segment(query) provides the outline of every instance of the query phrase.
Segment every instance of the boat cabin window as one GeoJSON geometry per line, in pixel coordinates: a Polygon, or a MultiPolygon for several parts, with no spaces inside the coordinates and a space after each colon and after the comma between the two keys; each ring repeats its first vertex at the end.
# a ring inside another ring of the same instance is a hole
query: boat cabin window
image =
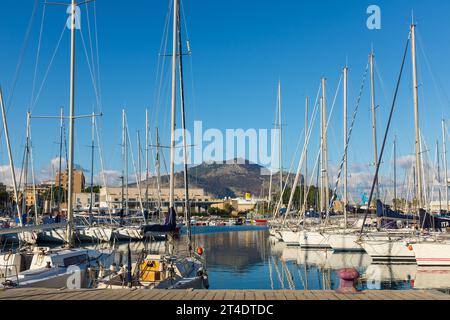
{"type": "Polygon", "coordinates": [[[88,261],[86,253],[82,255],[79,255],[66,258],[63,260],[64,266],[65,267],[67,267],[82,264],[87,262],[88,261]]]}

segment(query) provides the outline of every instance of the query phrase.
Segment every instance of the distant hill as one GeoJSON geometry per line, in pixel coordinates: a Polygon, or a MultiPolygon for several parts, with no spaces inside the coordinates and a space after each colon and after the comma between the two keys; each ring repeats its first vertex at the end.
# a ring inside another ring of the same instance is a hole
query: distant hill
{"type": "MultiPolygon", "coordinates": [[[[266,197],[269,187],[270,179],[270,175],[264,175],[268,170],[257,164],[250,163],[249,161],[240,161],[245,164],[239,164],[236,159],[233,164],[225,163],[205,163],[188,169],[189,183],[191,188],[203,188],[210,196],[220,199],[227,197],[242,197],[248,192],[255,196],[261,196],[263,188],[266,197]]],[[[184,172],[177,172],[175,176],[175,184],[177,188],[184,188],[184,172]]],[[[279,175],[274,173],[273,180],[273,191],[276,192],[279,188],[279,175]]],[[[162,188],[168,188],[169,176],[162,176],[162,188]]],[[[156,187],[156,178],[152,177],[147,183],[152,187],[156,187]]],[[[142,182],[145,187],[146,182],[142,182]]]]}

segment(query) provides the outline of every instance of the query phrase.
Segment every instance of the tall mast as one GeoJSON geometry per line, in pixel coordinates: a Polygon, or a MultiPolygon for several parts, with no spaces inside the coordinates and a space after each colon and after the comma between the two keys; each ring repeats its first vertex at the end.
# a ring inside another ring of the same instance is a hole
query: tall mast
{"type": "Polygon", "coordinates": [[[126,210],[126,214],[129,215],[129,171],[128,173],[129,168],[128,145],[128,134],[126,117],[126,113],[124,110],[124,135],[125,141],[124,141],[125,161],[125,196],[126,210]]]}
{"type": "Polygon", "coordinates": [[[347,227],[348,221],[347,216],[348,194],[348,148],[347,144],[348,138],[348,127],[347,129],[348,121],[348,68],[346,65],[343,70],[344,74],[344,113],[343,117],[344,123],[344,152],[345,150],[344,159],[344,203],[343,207],[344,215],[344,221],[345,227],[347,227]]]}
{"type": "Polygon", "coordinates": [[[322,77],[322,96],[323,118],[323,150],[324,176],[325,208],[328,219],[330,200],[328,174],[328,141],[327,136],[328,132],[327,113],[326,85],[326,79],[322,77]]]}
{"type": "Polygon", "coordinates": [[[139,184],[143,183],[142,182],[142,165],[141,160],[142,154],[141,143],[141,139],[140,130],[137,130],[137,136],[138,154],[138,175],[137,173],[139,184]]]}
{"type": "Polygon", "coordinates": [[[448,174],[447,155],[446,134],[446,130],[445,121],[443,118],[442,123],[443,145],[444,168],[445,172],[445,181],[444,185],[445,187],[446,207],[446,211],[449,212],[449,193],[448,178],[448,174]]]}
{"type": "Polygon", "coordinates": [[[325,205],[324,188],[325,183],[324,182],[324,148],[324,118],[323,97],[320,97],[320,185],[319,187],[320,191],[319,204],[320,213],[324,212],[325,205]]]}
{"type": "Polygon", "coordinates": [[[91,127],[92,132],[91,143],[91,170],[90,191],[90,200],[89,213],[91,217],[93,212],[94,196],[94,190],[93,192],[94,184],[94,166],[95,146],[95,124],[96,126],[95,119],[95,114],[93,111],[92,118],[92,124],[91,122],[92,129],[91,127]]]}
{"type": "Polygon", "coordinates": [[[126,210],[127,206],[125,202],[125,189],[126,161],[126,147],[125,149],[126,141],[125,120],[125,110],[122,110],[122,147],[121,145],[122,153],[122,203],[122,211],[126,210]]]}
{"type": "Polygon", "coordinates": [[[149,166],[150,168],[149,159],[149,113],[147,108],[146,110],[146,126],[145,141],[146,145],[145,150],[146,173],[146,185],[145,198],[146,208],[149,209],[149,184],[148,186],[149,180],[149,166]]]}
{"type": "Polygon", "coordinates": [[[420,132],[419,109],[418,82],[417,73],[416,45],[415,31],[416,25],[412,23],[411,28],[412,57],[413,79],[414,105],[415,127],[415,146],[416,166],[416,170],[417,182],[416,180],[417,195],[419,208],[423,208],[424,204],[423,199],[423,190],[421,168],[422,168],[421,161],[421,149],[420,132]]]}
{"type": "Polygon", "coordinates": [[[440,212],[442,212],[442,201],[441,186],[441,182],[440,163],[440,159],[439,146],[439,142],[440,141],[436,140],[436,148],[437,170],[438,188],[438,192],[439,202],[440,212]]]}
{"type": "Polygon", "coordinates": [[[394,156],[394,211],[397,211],[397,137],[395,137],[394,140],[394,152],[393,150],[394,156]]]}
{"type": "Polygon", "coordinates": [[[186,132],[186,123],[185,102],[185,98],[183,72],[183,56],[182,37],[180,23],[181,25],[181,17],[178,11],[178,41],[179,63],[180,87],[181,106],[182,120],[183,144],[184,168],[185,195],[185,218],[187,227],[188,249],[191,253],[192,248],[191,219],[189,191],[188,166],[188,153],[186,132]]]}
{"type": "Polygon", "coordinates": [[[174,0],[173,17],[173,29],[172,62],[172,91],[171,114],[171,138],[170,161],[170,180],[169,209],[174,209],[174,199],[175,177],[175,151],[176,143],[175,139],[176,121],[176,107],[177,99],[176,101],[177,87],[177,67],[178,29],[179,0],[174,0]]]}
{"type": "Polygon", "coordinates": [[[24,183],[22,197],[22,216],[24,216],[27,212],[27,203],[26,201],[28,189],[28,179],[29,151],[29,130],[30,120],[29,113],[27,113],[26,135],[25,156],[23,166],[24,164],[24,169],[23,173],[24,183]]]}
{"type": "Polygon", "coordinates": [[[304,206],[303,211],[306,212],[308,208],[308,192],[307,188],[308,174],[308,145],[309,123],[309,97],[306,97],[305,104],[305,147],[306,145],[305,154],[305,158],[304,179],[304,206]]]}
{"type": "Polygon", "coordinates": [[[60,140],[59,161],[59,166],[58,187],[58,212],[61,212],[62,192],[62,160],[63,144],[63,140],[64,120],[64,108],[61,108],[60,121],[60,140]]]}
{"type": "Polygon", "coordinates": [[[19,197],[17,187],[17,183],[15,171],[14,163],[12,155],[8,125],[6,117],[6,112],[4,104],[3,95],[1,87],[0,88],[0,102],[2,114],[3,125],[4,129],[5,137],[8,153],[9,161],[11,176],[13,184],[14,195],[16,200],[16,208],[19,222],[19,226],[22,227],[23,223],[21,213],[19,202],[19,197]]]}
{"type": "MultiPolygon", "coordinates": [[[[279,81],[278,86],[278,101],[279,123],[278,122],[279,129],[279,166],[280,170],[279,175],[280,175],[279,179],[280,189],[280,200],[281,206],[283,203],[283,169],[282,144],[283,140],[282,115],[282,108],[281,87],[281,81],[279,81]]],[[[289,214],[288,211],[287,214],[289,214]]]]}
{"type": "MultiPolygon", "coordinates": [[[[373,144],[374,150],[374,167],[377,168],[378,166],[378,156],[377,133],[377,129],[376,110],[376,106],[375,83],[375,79],[374,62],[375,56],[373,52],[369,56],[371,75],[371,100],[372,122],[373,140],[374,146],[373,144]]],[[[380,196],[379,189],[379,183],[377,178],[376,185],[376,192],[375,199],[378,200],[380,196]]]]}
{"type": "Polygon", "coordinates": [[[161,148],[159,134],[159,130],[157,127],[156,130],[157,155],[155,167],[156,167],[157,189],[158,195],[158,210],[160,211],[162,207],[161,188],[161,148]]]}
{"type": "Polygon", "coordinates": [[[67,242],[69,247],[73,247],[74,241],[73,233],[74,229],[73,220],[73,197],[74,159],[74,152],[75,106],[75,57],[76,35],[76,1],[72,0],[71,9],[71,50],[70,81],[70,114],[69,137],[68,184],[68,197],[67,216],[68,220],[67,229],[67,242]]]}

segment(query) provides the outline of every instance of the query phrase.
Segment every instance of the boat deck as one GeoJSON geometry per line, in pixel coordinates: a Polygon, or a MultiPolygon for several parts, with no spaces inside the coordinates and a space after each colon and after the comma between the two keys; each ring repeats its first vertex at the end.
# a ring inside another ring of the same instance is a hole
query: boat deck
{"type": "Polygon", "coordinates": [[[297,300],[301,301],[312,300],[386,300],[390,301],[397,300],[450,300],[450,295],[437,291],[418,291],[414,290],[406,291],[367,291],[356,294],[340,294],[333,291],[268,291],[246,290],[229,290],[225,291],[205,290],[133,290],[129,289],[111,290],[101,290],[97,289],[89,290],[65,290],[43,289],[9,289],[0,291],[0,301],[11,300],[67,300],[71,301],[90,300],[114,300],[123,301],[146,300],[185,300],[189,301],[202,300],[254,301],[277,300],[297,300]]]}

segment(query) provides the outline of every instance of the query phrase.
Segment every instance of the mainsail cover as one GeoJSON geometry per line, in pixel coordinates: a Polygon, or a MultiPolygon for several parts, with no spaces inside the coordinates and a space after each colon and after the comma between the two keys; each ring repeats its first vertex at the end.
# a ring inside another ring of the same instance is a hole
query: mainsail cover
{"type": "Polygon", "coordinates": [[[176,218],[176,213],[174,208],[170,208],[164,224],[160,225],[157,224],[153,225],[147,225],[142,227],[142,231],[144,234],[149,233],[166,233],[175,232],[177,227],[176,218]]]}

